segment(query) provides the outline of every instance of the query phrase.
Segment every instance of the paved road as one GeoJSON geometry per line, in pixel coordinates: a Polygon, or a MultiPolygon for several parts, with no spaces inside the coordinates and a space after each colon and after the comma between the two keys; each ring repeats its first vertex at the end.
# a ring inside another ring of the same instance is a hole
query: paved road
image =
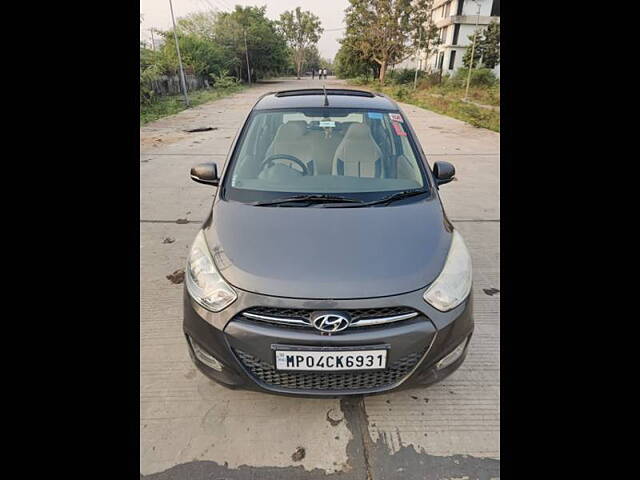
{"type": "MultiPolygon", "coordinates": [[[[465,364],[447,380],[430,387],[364,398],[338,399],[300,399],[224,389],[197,372],[189,359],[181,328],[181,285],[172,284],[165,276],[184,266],[189,245],[207,213],[214,190],[190,181],[188,173],[192,164],[212,160],[223,161],[237,129],[259,95],[270,90],[321,85],[320,81],[289,79],[257,86],[235,95],[141,127],[140,184],[140,249],[141,261],[140,284],[140,469],[145,479],[381,479],[492,479],[500,477],[499,422],[499,286],[499,135],[411,105],[400,104],[416,130],[430,161],[446,160],[455,164],[458,179],[440,190],[448,213],[465,238],[473,256],[476,329],[465,364]],[[213,126],[213,132],[183,133],[186,128],[213,126]],[[291,457],[302,446],[305,455],[300,461],[291,457]]],[[[340,85],[341,81],[328,79],[326,86],[340,85]]]]}

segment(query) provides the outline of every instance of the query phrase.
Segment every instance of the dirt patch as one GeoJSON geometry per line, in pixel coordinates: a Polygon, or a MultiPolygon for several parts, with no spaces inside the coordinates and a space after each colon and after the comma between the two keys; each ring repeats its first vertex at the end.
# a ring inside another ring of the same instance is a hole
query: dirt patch
{"type": "Polygon", "coordinates": [[[181,134],[177,135],[173,134],[159,134],[156,132],[145,132],[141,129],[140,134],[140,148],[141,152],[148,151],[177,142],[187,137],[187,134],[181,134]]]}
{"type": "Polygon", "coordinates": [[[486,295],[491,296],[492,296],[500,292],[500,290],[495,288],[490,288],[488,289],[483,289],[483,291],[486,295]]]}

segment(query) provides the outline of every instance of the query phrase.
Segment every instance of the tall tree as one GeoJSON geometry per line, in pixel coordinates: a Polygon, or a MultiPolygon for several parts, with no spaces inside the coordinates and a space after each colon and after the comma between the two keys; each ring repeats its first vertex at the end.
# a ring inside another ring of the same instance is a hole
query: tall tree
{"type": "Polygon", "coordinates": [[[212,10],[207,11],[190,13],[184,17],[178,18],[177,22],[179,30],[180,31],[187,34],[191,34],[211,40],[215,40],[215,35],[216,23],[220,14],[212,10]]]}
{"type": "Polygon", "coordinates": [[[389,66],[400,63],[415,54],[417,49],[424,46],[429,36],[420,37],[420,33],[425,34],[424,25],[427,21],[432,4],[432,0],[349,0],[350,5],[346,8],[346,38],[352,49],[361,52],[363,58],[370,58],[379,65],[379,79],[382,84],[389,66]]]}
{"type": "Polygon", "coordinates": [[[379,66],[370,56],[366,56],[360,51],[355,49],[349,41],[349,38],[340,39],[341,46],[336,55],[334,61],[334,67],[336,75],[340,78],[351,78],[359,76],[364,76],[368,78],[372,71],[376,77],[379,72],[379,66]]]}
{"type": "Polygon", "coordinates": [[[312,45],[305,49],[304,62],[304,68],[307,69],[314,68],[312,69],[318,70],[321,66],[321,58],[318,50],[316,45],[312,45]]]}
{"type": "Polygon", "coordinates": [[[278,23],[278,27],[283,34],[287,42],[292,49],[294,61],[296,68],[297,78],[299,79],[307,48],[317,43],[323,31],[319,17],[308,11],[302,11],[298,6],[295,10],[282,12],[278,23]]]}
{"type": "MultiPolygon", "coordinates": [[[[248,79],[247,62],[248,56],[253,80],[269,75],[283,72],[288,64],[288,50],[284,37],[276,30],[275,22],[266,18],[266,7],[245,7],[237,6],[232,12],[218,12],[212,11],[192,13],[177,20],[178,25],[180,48],[183,55],[185,64],[196,72],[206,75],[219,74],[225,71],[232,71],[240,79],[248,79]]],[[[173,52],[167,52],[169,58],[173,52]]]]}
{"type": "Polygon", "coordinates": [[[483,64],[488,68],[494,69],[500,62],[500,24],[494,21],[492,21],[484,31],[480,44],[481,56],[483,64]]]}
{"type": "MultiPolygon", "coordinates": [[[[474,51],[474,55],[472,68],[482,65],[488,68],[492,69],[500,63],[500,24],[493,20],[487,27],[482,30],[478,29],[476,35],[476,46],[474,51]]],[[[464,66],[468,68],[471,62],[471,47],[469,46],[466,51],[463,60],[464,66]]],[[[467,37],[472,43],[474,35],[471,35],[467,37]]]]}

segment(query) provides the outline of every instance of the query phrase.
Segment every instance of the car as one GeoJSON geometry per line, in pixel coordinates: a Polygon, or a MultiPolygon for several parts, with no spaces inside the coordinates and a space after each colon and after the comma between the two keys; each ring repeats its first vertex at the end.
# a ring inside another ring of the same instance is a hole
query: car
{"type": "Polygon", "coordinates": [[[445,214],[438,189],[455,178],[455,167],[440,160],[431,167],[408,119],[393,99],[368,91],[320,88],[271,92],[260,97],[237,134],[220,173],[216,163],[198,164],[191,169],[191,178],[198,183],[217,187],[211,209],[189,252],[185,271],[183,328],[190,357],[203,374],[226,387],[305,397],[365,395],[428,385],[447,377],[463,363],[473,331],[472,266],[466,243],[445,214]]]}

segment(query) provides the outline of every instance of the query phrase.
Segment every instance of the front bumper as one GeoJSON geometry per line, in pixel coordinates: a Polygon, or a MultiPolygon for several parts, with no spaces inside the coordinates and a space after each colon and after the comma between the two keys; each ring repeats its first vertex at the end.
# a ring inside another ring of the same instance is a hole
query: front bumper
{"type": "Polygon", "coordinates": [[[441,370],[435,365],[466,339],[470,339],[474,328],[471,295],[459,306],[448,312],[440,312],[429,305],[422,298],[423,290],[389,297],[349,300],[321,300],[293,299],[266,296],[237,290],[238,300],[218,314],[205,310],[191,299],[185,287],[184,294],[184,331],[187,337],[216,359],[222,368],[214,369],[205,364],[196,357],[189,342],[187,343],[192,360],[202,373],[219,383],[228,387],[291,395],[316,396],[337,396],[381,393],[391,390],[427,385],[440,380],[456,370],[465,359],[467,347],[456,361],[441,370]],[[311,327],[303,328],[269,324],[245,318],[241,315],[245,310],[255,307],[320,310],[348,310],[370,308],[401,307],[411,308],[420,314],[416,317],[398,322],[377,326],[352,328],[330,335],[323,334],[311,327]],[[328,347],[356,347],[384,345],[389,347],[387,368],[383,371],[337,372],[282,372],[275,369],[273,345],[328,347]]]}

